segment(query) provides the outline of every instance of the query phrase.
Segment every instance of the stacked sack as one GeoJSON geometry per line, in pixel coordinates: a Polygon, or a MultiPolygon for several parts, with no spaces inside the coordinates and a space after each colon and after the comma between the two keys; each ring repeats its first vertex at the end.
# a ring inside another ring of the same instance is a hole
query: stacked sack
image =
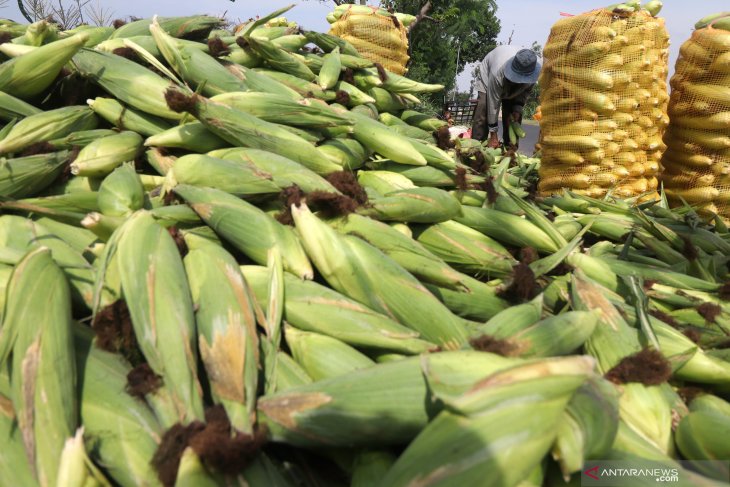
{"type": "Polygon", "coordinates": [[[666,83],[669,39],[663,20],[654,17],[661,7],[661,2],[651,2],[642,8],[636,4],[597,10],[561,20],[554,25],[544,51],[544,66],[541,76],[541,137],[542,157],[539,190],[545,196],[567,188],[590,197],[601,197],[610,191],[618,197],[655,196],[658,183],[659,164],[664,148],[661,137],[669,121],[666,112],[668,96],[666,83]]]}
{"type": "Polygon", "coordinates": [[[362,56],[380,64],[388,70],[397,74],[402,75],[407,72],[406,66],[409,61],[407,27],[416,20],[414,16],[399,13],[393,14],[382,8],[346,4],[336,7],[334,11],[327,16],[327,20],[332,24],[329,34],[337,36],[350,42],[362,56]]]}
{"type": "Polygon", "coordinates": [[[671,124],[665,135],[664,140],[668,147],[662,161],[665,170],[663,181],[670,202],[681,205],[684,201],[690,204],[699,206],[702,212],[718,214],[726,218],[730,217],[730,12],[701,20],[691,38],[682,45],[674,76],[671,82],[673,90],[669,105],[671,124]]]}

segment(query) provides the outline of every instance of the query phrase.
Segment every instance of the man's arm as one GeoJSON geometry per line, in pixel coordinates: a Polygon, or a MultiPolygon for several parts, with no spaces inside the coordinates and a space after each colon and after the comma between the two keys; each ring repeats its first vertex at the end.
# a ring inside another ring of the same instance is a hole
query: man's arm
{"type": "Polygon", "coordinates": [[[527,100],[535,85],[531,85],[514,98],[514,102],[512,108],[513,113],[517,113],[522,114],[523,108],[527,100]]]}

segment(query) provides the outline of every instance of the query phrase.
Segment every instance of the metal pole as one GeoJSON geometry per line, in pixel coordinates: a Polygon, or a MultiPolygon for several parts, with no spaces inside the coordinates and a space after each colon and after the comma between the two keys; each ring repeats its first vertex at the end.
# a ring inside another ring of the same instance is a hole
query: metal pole
{"type": "Polygon", "coordinates": [[[457,40],[457,60],[455,70],[455,74],[454,91],[453,100],[456,101],[456,95],[458,91],[458,79],[457,81],[459,69],[460,53],[460,42],[461,41],[457,40]]]}

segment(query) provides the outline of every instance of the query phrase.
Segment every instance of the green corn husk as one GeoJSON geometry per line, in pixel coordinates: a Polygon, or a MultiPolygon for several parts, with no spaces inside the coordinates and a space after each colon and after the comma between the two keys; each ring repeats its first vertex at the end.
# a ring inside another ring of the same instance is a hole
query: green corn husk
{"type": "Polygon", "coordinates": [[[284,35],[275,39],[272,39],[272,43],[276,46],[289,52],[294,53],[298,51],[308,43],[308,40],[303,35],[297,34],[291,35],[284,35]]]}
{"type": "Polygon", "coordinates": [[[415,127],[405,124],[402,125],[390,125],[392,131],[402,136],[412,139],[428,142],[432,144],[436,142],[432,134],[419,128],[415,127]]]}
{"type": "Polygon", "coordinates": [[[155,222],[151,215],[146,212],[138,212],[127,220],[120,229],[117,247],[118,269],[122,289],[140,348],[152,370],[161,377],[170,396],[163,414],[159,409],[155,412],[164,416],[158,418],[163,426],[168,427],[177,422],[186,423],[203,419],[202,393],[197,377],[195,345],[193,306],[183,264],[174,241],[168,232],[155,222]]]}
{"type": "Polygon", "coordinates": [[[221,480],[209,472],[193,448],[189,446],[184,449],[181,455],[174,486],[178,487],[216,487],[221,485],[221,480]]]}
{"type": "Polygon", "coordinates": [[[109,174],[125,162],[133,161],[142,149],[143,139],[137,132],[126,131],[118,134],[105,137],[95,140],[82,149],[71,165],[71,173],[78,176],[93,177],[105,176],[109,174]]]}
{"type": "Polygon", "coordinates": [[[730,474],[730,470],[725,463],[702,463],[702,461],[723,460],[730,457],[730,448],[727,442],[723,440],[730,431],[730,417],[715,411],[700,410],[692,412],[681,420],[676,431],[676,443],[684,458],[700,472],[704,475],[725,482],[730,474]]]}
{"type": "Polygon", "coordinates": [[[7,198],[22,198],[35,195],[53,183],[63,171],[68,158],[69,153],[65,151],[9,159],[0,157],[0,196],[7,198]]]}
{"type": "Polygon", "coordinates": [[[423,281],[454,289],[463,289],[462,280],[464,276],[450,267],[445,261],[427,249],[424,245],[390,226],[370,218],[355,214],[351,214],[344,218],[328,222],[332,226],[341,233],[359,237],[377,248],[390,257],[405,269],[423,281]]]}
{"type": "Polygon", "coordinates": [[[41,110],[7,93],[0,91],[0,119],[8,121],[18,118],[22,118],[40,113],[41,113],[41,110]]]}
{"type": "Polygon", "coordinates": [[[269,429],[272,440],[300,446],[381,446],[407,443],[426,425],[430,417],[444,406],[434,401],[428,389],[422,367],[426,366],[433,375],[447,378],[455,391],[465,391],[485,376],[516,364],[515,360],[481,352],[459,351],[441,353],[380,364],[342,376],[292,388],[281,392],[259,398],[260,419],[269,429]]]}
{"type": "Polygon", "coordinates": [[[342,69],[342,63],[340,57],[340,50],[338,45],[331,51],[323,56],[322,61],[322,65],[318,72],[317,80],[321,88],[325,90],[333,88],[339,79],[342,69]]]}
{"type": "MultiPolygon", "coordinates": [[[[362,59],[354,46],[345,40],[333,35],[311,31],[307,31],[303,33],[307,39],[321,49],[326,53],[329,53],[337,47],[343,55],[352,56],[357,59],[362,59]]],[[[366,61],[365,64],[369,64],[366,61]]]]}
{"type": "Polygon", "coordinates": [[[158,148],[153,148],[145,151],[146,160],[160,175],[165,176],[173,166],[177,158],[174,156],[169,155],[158,148]]]}
{"type": "Polygon", "coordinates": [[[415,126],[427,131],[432,132],[442,127],[449,126],[446,121],[437,119],[413,110],[406,110],[401,115],[401,119],[410,125],[415,126]]]}
{"type": "Polygon", "coordinates": [[[259,37],[251,36],[246,39],[251,49],[264,60],[266,64],[277,70],[300,78],[307,81],[314,81],[316,78],[315,74],[310,70],[304,62],[294,55],[285,50],[278,47],[269,40],[259,37]]]}
{"type": "Polygon", "coordinates": [[[482,282],[468,276],[464,275],[462,282],[466,289],[463,291],[459,291],[424,283],[428,290],[435,296],[450,310],[458,316],[482,321],[486,321],[511,305],[497,295],[501,286],[482,282]]]}
{"type": "Polygon", "coordinates": [[[234,258],[220,246],[189,234],[185,240],[191,250],[184,259],[185,266],[196,311],[196,318],[200,355],[206,371],[214,401],[223,405],[234,428],[244,433],[251,434],[255,415],[255,404],[258,375],[258,343],[253,298],[234,258]]]}
{"type": "Polygon", "coordinates": [[[207,127],[211,132],[235,146],[247,146],[252,148],[266,150],[291,159],[318,173],[325,174],[340,170],[340,167],[324,158],[309,142],[277,125],[264,121],[239,110],[211,102],[201,97],[195,96],[188,100],[195,105],[195,117],[207,127]]]}
{"type": "Polygon", "coordinates": [[[206,128],[201,122],[193,122],[175,126],[158,133],[152,135],[145,140],[144,145],[148,147],[154,147],[177,148],[184,149],[198,153],[203,153],[227,147],[229,144],[206,128]]]}
{"type": "MultiPolygon", "coordinates": [[[[419,338],[417,333],[385,316],[322,285],[312,282],[299,280],[286,273],[284,277],[285,286],[284,319],[298,329],[330,336],[353,346],[361,348],[372,348],[414,354],[426,351],[436,346],[419,338]]],[[[265,268],[253,266],[243,266],[242,271],[260,303],[268,300],[267,275],[265,268]]]]}
{"type": "MultiPolygon", "coordinates": [[[[232,73],[248,85],[250,91],[277,94],[289,97],[293,100],[300,99],[303,95],[306,96],[306,92],[303,94],[289,86],[289,84],[280,79],[274,79],[276,78],[268,75],[272,72],[261,72],[238,64],[225,61],[220,62],[232,73]]],[[[283,73],[273,72],[284,76],[288,76],[283,73]]],[[[299,79],[294,77],[290,78],[299,79]]]]}
{"type": "Polygon", "coordinates": [[[317,149],[322,153],[330,160],[344,168],[342,169],[353,171],[362,167],[368,159],[370,154],[359,142],[353,139],[345,138],[326,139],[317,149]]]}
{"type": "Polygon", "coordinates": [[[28,116],[14,125],[4,139],[0,140],[0,150],[2,154],[20,151],[34,144],[47,141],[66,136],[74,132],[96,128],[98,122],[96,117],[91,110],[83,106],[69,106],[51,110],[28,116]]]}
{"type": "Polygon", "coordinates": [[[153,21],[150,27],[150,31],[161,53],[167,62],[180,76],[185,82],[195,89],[202,87],[202,93],[207,96],[211,96],[229,92],[246,90],[247,86],[241,80],[231,73],[214,58],[198,49],[189,47],[164,32],[157,22],[153,21]]]}
{"type": "Polygon", "coordinates": [[[305,97],[311,97],[325,101],[333,101],[337,98],[334,90],[323,90],[317,84],[287,73],[263,68],[254,68],[252,71],[257,74],[266,76],[268,79],[272,79],[288,88],[298,94],[294,99],[305,97]]]}
{"type": "Polygon", "coordinates": [[[435,224],[415,231],[417,241],[429,251],[451,265],[469,272],[473,272],[491,277],[499,277],[511,274],[513,266],[518,263],[502,245],[488,237],[462,224],[450,220],[435,224]]]}
{"type": "Polygon", "coordinates": [[[438,84],[429,84],[417,82],[411,79],[396,74],[391,72],[387,72],[387,75],[383,82],[382,88],[395,93],[404,94],[429,93],[437,92],[443,90],[445,86],[438,84]]]}
{"type": "Polygon", "coordinates": [[[59,485],[74,487],[94,486],[103,487],[111,487],[112,485],[91,461],[87,455],[84,445],[84,428],[79,428],[74,436],[66,440],[61,456],[60,461],[57,483],[59,485]]]}
{"type": "Polygon", "coordinates": [[[586,311],[571,311],[559,315],[551,316],[537,322],[511,335],[496,333],[495,338],[506,339],[515,344],[515,354],[522,357],[550,357],[570,354],[579,349],[592,334],[597,324],[599,313],[586,311]]]}
{"type": "Polygon", "coordinates": [[[405,189],[388,193],[381,197],[371,199],[369,208],[362,210],[364,214],[386,221],[395,221],[419,223],[435,223],[444,222],[458,217],[461,213],[461,206],[456,198],[447,192],[437,188],[418,187],[411,189],[405,189]]]}
{"type": "Polygon", "coordinates": [[[730,403],[716,396],[709,394],[701,394],[693,399],[689,404],[689,408],[690,412],[701,411],[706,411],[718,413],[726,416],[730,416],[730,403]]]}
{"type": "Polygon", "coordinates": [[[211,98],[212,102],[220,103],[242,111],[266,121],[281,124],[315,128],[322,127],[332,127],[350,124],[348,119],[338,114],[326,105],[319,102],[304,98],[297,100],[293,100],[288,96],[270,93],[250,92],[243,92],[239,91],[225,93],[211,98]]]}
{"type": "Polygon", "coordinates": [[[477,485],[506,487],[515,486],[529,476],[548,452],[557,435],[561,417],[573,394],[592,373],[593,361],[585,356],[547,360],[517,366],[498,372],[475,385],[473,389],[459,396],[448,396],[449,409],[443,411],[420,433],[399,458],[383,480],[382,485],[390,487],[412,485],[417,481],[426,485],[477,485]],[[501,467],[509,464],[508,470],[501,467]]]}
{"type": "Polygon", "coordinates": [[[345,81],[338,81],[334,86],[334,90],[337,92],[343,92],[347,95],[345,104],[349,107],[355,107],[363,105],[372,104],[376,103],[376,99],[369,95],[355,86],[345,81]]]}
{"type": "MultiPolygon", "coordinates": [[[[0,371],[0,439],[3,445],[3,453],[0,457],[0,484],[5,485],[19,485],[31,487],[35,487],[39,485],[33,474],[33,470],[28,461],[23,442],[22,434],[18,427],[17,421],[11,398],[11,390],[8,376],[3,367],[0,371]]],[[[4,298],[4,287],[0,296],[0,305],[4,306],[2,302],[4,298]]]]}
{"type": "Polygon", "coordinates": [[[531,247],[539,252],[554,253],[560,250],[552,239],[533,223],[514,215],[491,209],[485,208],[462,207],[462,216],[453,218],[458,222],[474,229],[500,242],[521,247],[531,247]]]}
{"type": "Polygon", "coordinates": [[[124,218],[116,216],[109,216],[96,212],[91,212],[84,217],[80,222],[82,226],[92,232],[101,240],[105,242],[109,241],[114,233],[124,222],[124,218]]]}
{"type": "Polygon", "coordinates": [[[98,239],[90,232],[84,229],[72,225],[68,225],[46,217],[41,217],[36,220],[36,224],[49,231],[49,233],[58,237],[79,253],[84,254],[94,247],[98,243],[98,239]]]}
{"type": "Polygon", "coordinates": [[[144,201],[144,188],[140,179],[134,168],[133,163],[124,163],[105,178],[99,189],[98,196],[98,205],[101,212],[106,215],[113,216],[126,216],[143,207],[144,201]]]}
{"type": "Polygon", "coordinates": [[[619,392],[613,385],[603,379],[591,378],[577,390],[566,409],[558,429],[558,434],[552,450],[552,456],[559,464],[564,477],[582,470],[587,460],[600,460],[610,451],[617,433],[619,424],[618,401],[619,392]]]}
{"type": "Polygon", "coordinates": [[[232,148],[213,151],[208,153],[209,156],[255,166],[271,176],[274,183],[281,189],[296,185],[306,193],[317,191],[329,192],[339,194],[339,191],[324,178],[294,161],[270,152],[255,149],[241,148],[232,148]]]}
{"type": "Polygon", "coordinates": [[[165,100],[165,93],[171,83],[150,70],[134,62],[116,55],[83,48],[73,58],[73,62],[79,72],[83,76],[91,79],[120,101],[137,110],[166,119],[180,120],[182,115],[169,109],[165,100]]]}
{"type": "Polygon", "coordinates": [[[396,319],[405,325],[421,333],[424,338],[447,348],[457,348],[466,341],[466,332],[460,321],[408,272],[380,251],[356,237],[342,236],[317,218],[306,206],[293,207],[292,212],[303,246],[322,275],[334,289],[396,319]],[[353,275],[359,276],[357,280],[351,280],[353,275]]]}
{"type": "Polygon", "coordinates": [[[226,61],[235,63],[246,68],[259,68],[263,63],[262,58],[249,46],[242,47],[235,45],[229,45],[230,53],[220,58],[226,61]]]}
{"type": "MultiPolygon", "coordinates": [[[[192,35],[196,35],[203,38],[213,29],[220,26],[223,22],[220,18],[216,17],[200,15],[180,17],[159,17],[156,19],[161,28],[174,37],[184,37],[188,38],[192,35]]],[[[111,39],[118,38],[126,38],[143,35],[149,35],[149,28],[152,23],[153,19],[147,18],[128,23],[115,30],[110,37],[111,39]]]]}
{"type": "MultiPolygon", "coordinates": [[[[587,341],[584,346],[587,353],[597,358],[599,370],[604,374],[615,366],[624,358],[641,350],[638,336],[628,325],[618,311],[605,296],[605,289],[589,281],[578,272],[573,275],[571,290],[574,308],[581,310],[600,310],[601,316],[593,334],[587,341]]],[[[662,386],[646,386],[640,383],[629,383],[622,386],[623,390],[619,400],[620,416],[631,428],[661,451],[667,453],[671,450],[671,436],[672,414],[670,405],[662,392],[662,386]]]]}
{"type": "Polygon", "coordinates": [[[33,249],[43,246],[51,249],[53,258],[58,266],[63,270],[71,286],[71,291],[74,302],[82,306],[87,306],[92,302],[93,294],[93,269],[81,253],[39,223],[17,216],[5,215],[0,218],[0,249],[15,249],[21,256],[33,249]]]}
{"type": "Polygon", "coordinates": [[[545,295],[541,294],[530,302],[522,304],[515,305],[501,311],[491,318],[484,324],[475,329],[473,333],[477,337],[479,333],[497,337],[508,337],[535,324],[541,319],[542,315],[545,295]]]}
{"type": "Polygon", "coordinates": [[[180,184],[212,188],[224,191],[230,194],[242,197],[261,194],[276,194],[280,193],[280,188],[272,179],[271,175],[248,163],[215,158],[207,155],[195,154],[189,154],[179,158],[168,173],[167,177],[169,185],[180,184]]]}
{"type": "Polygon", "coordinates": [[[276,361],[277,365],[275,370],[274,387],[272,393],[275,392],[285,391],[298,386],[312,383],[312,379],[307,374],[301,366],[293,360],[290,356],[283,352],[278,351],[276,361]]]}
{"type": "Polygon", "coordinates": [[[44,248],[37,248],[27,253],[16,267],[8,284],[6,306],[0,336],[0,364],[3,368],[12,363],[10,379],[12,401],[29,461],[41,486],[56,486],[60,458],[66,439],[72,436],[77,426],[78,404],[76,394],[76,375],[71,327],[71,303],[69,286],[62,271],[51,258],[51,250],[44,248]]]}
{"type": "Polygon", "coordinates": [[[367,92],[370,97],[374,99],[374,103],[379,112],[397,112],[409,108],[412,104],[399,96],[384,89],[375,86],[370,88],[367,92]]]}
{"type": "Polygon", "coordinates": [[[408,166],[395,163],[386,160],[384,161],[378,161],[372,164],[375,169],[385,171],[398,173],[405,176],[418,186],[439,187],[445,187],[449,186],[453,187],[455,183],[454,176],[443,170],[430,166],[408,166]]]}
{"type": "Polygon", "coordinates": [[[186,185],[179,185],[174,188],[175,193],[184,198],[200,217],[223,238],[260,265],[266,263],[269,249],[277,246],[284,261],[284,268],[303,279],[310,279],[314,276],[311,265],[298,240],[292,231],[253,205],[221,191],[208,188],[198,188],[186,185]]]}
{"type": "Polygon", "coordinates": [[[653,266],[634,262],[628,262],[617,259],[599,257],[600,261],[607,265],[610,270],[617,275],[641,277],[646,280],[655,280],[664,285],[710,292],[718,290],[721,285],[684,274],[653,266]]]}
{"type": "Polygon", "coordinates": [[[30,99],[46,91],[56,79],[62,68],[79,50],[90,37],[82,33],[44,45],[27,53],[0,64],[0,91],[22,99],[30,99]]]}
{"type": "Polygon", "coordinates": [[[408,139],[395,134],[384,125],[377,121],[357,113],[350,112],[354,125],[352,134],[355,139],[370,150],[379,153],[397,163],[415,165],[426,165],[428,161],[413,146],[408,139]]]}
{"type": "Polygon", "coordinates": [[[84,45],[84,47],[94,47],[109,38],[114,31],[114,27],[80,25],[72,29],[65,30],[59,34],[63,37],[67,37],[79,33],[83,33],[88,34],[89,38],[84,45]]]}
{"type": "Polygon", "coordinates": [[[139,112],[131,108],[126,107],[114,99],[98,97],[87,101],[90,108],[100,117],[121,130],[130,130],[144,136],[152,136],[170,129],[170,124],[166,121],[148,114],[139,112]]]}
{"type": "Polygon", "coordinates": [[[372,170],[368,171],[362,171],[358,172],[358,181],[366,190],[368,194],[373,197],[381,197],[386,194],[400,190],[413,189],[417,188],[410,179],[403,175],[398,173],[386,171],[372,170]]]}
{"type": "MultiPolygon", "coordinates": [[[[140,47],[159,60],[164,60],[164,59],[149,31],[147,31],[145,35],[132,36],[127,38],[112,38],[104,41],[95,46],[95,50],[108,53],[113,53],[117,49],[124,48],[129,46],[129,41],[140,47]]],[[[193,43],[198,45],[207,49],[207,45],[197,43],[193,43]]]]}
{"type": "Polygon", "coordinates": [[[58,31],[57,26],[44,19],[41,19],[28,25],[23,35],[15,38],[11,42],[19,45],[23,45],[37,47],[47,42],[54,42],[58,37],[58,31]]]}
{"type": "Polygon", "coordinates": [[[83,147],[100,138],[118,133],[114,130],[108,129],[94,129],[90,130],[82,130],[57,139],[50,140],[48,143],[57,150],[64,150],[71,149],[75,147],[83,147]]]}
{"type": "Polygon", "coordinates": [[[356,370],[368,368],[376,363],[365,355],[346,344],[334,338],[316,333],[301,331],[288,325],[285,329],[286,341],[294,359],[298,362],[311,378],[315,381],[346,375],[356,370]]]}

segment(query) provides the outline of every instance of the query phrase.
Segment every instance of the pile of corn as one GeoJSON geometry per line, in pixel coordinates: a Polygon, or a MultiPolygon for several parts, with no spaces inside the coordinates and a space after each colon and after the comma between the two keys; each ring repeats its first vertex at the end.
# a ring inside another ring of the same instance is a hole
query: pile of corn
{"type": "Polygon", "coordinates": [[[669,103],[670,126],[664,137],[667,148],[662,161],[664,168],[663,180],[667,195],[671,203],[680,205],[684,202],[701,207],[703,212],[720,214],[726,218],[730,218],[730,12],[700,20],[692,37],[682,45],[672,81],[672,96],[669,103]]]}
{"type": "Polygon", "coordinates": [[[728,264],[730,233],[721,220],[707,226],[688,208],[671,211],[664,202],[648,204],[594,199],[575,193],[534,201],[538,159],[505,158],[471,140],[448,148],[440,122],[410,109],[416,91],[436,88],[376,70],[340,38],[265,25],[282,11],[243,26],[237,36],[218,29],[219,19],[203,17],[140,20],[115,29],[88,27],[62,33],[47,24],[0,26],[13,40],[0,46],[8,59],[0,64],[0,116],[4,121],[0,144],[0,485],[39,486],[383,486],[428,485],[533,486],[575,483],[590,459],[642,461],[680,470],[684,485],[716,485],[729,475],[724,466],[700,461],[730,457],[724,432],[730,427],[728,264]],[[302,49],[311,41],[327,53],[321,56],[302,49]],[[696,461],[694,473],[677,465],[679,459],[696,461]]]}
{"type": "Polygon", "coordinates": [[[401,75],[407,72],[406,66],[409,60],[408,28],[415,20],[414,16],[401,13],[391,13],[386,9],[361,5],[342,4],[337,6],[333,12],[328,15],[327,20],[332,24],[329,34],[337,36],[350,42],[363,57],[382,64],[387,70],[401,75]]]}
{"type": "Polygon", "coordinates": [[[561,20],[554,25],[544,51],[544,65],[540,80],[542,113],[541,126],[542,162],[540,192],[545,195],[567,188],[592,197],[601,197],[609,191],[619,197],[629,197],[645,194],[649,198],[656,196],[661,155],[665,147],[661,139],[669,120],[666,113],[668,98],[666,78],[669,40],[663,19],[655,18],[662,4],[655,0],[640,7],[638,0],[561,20]]]}

